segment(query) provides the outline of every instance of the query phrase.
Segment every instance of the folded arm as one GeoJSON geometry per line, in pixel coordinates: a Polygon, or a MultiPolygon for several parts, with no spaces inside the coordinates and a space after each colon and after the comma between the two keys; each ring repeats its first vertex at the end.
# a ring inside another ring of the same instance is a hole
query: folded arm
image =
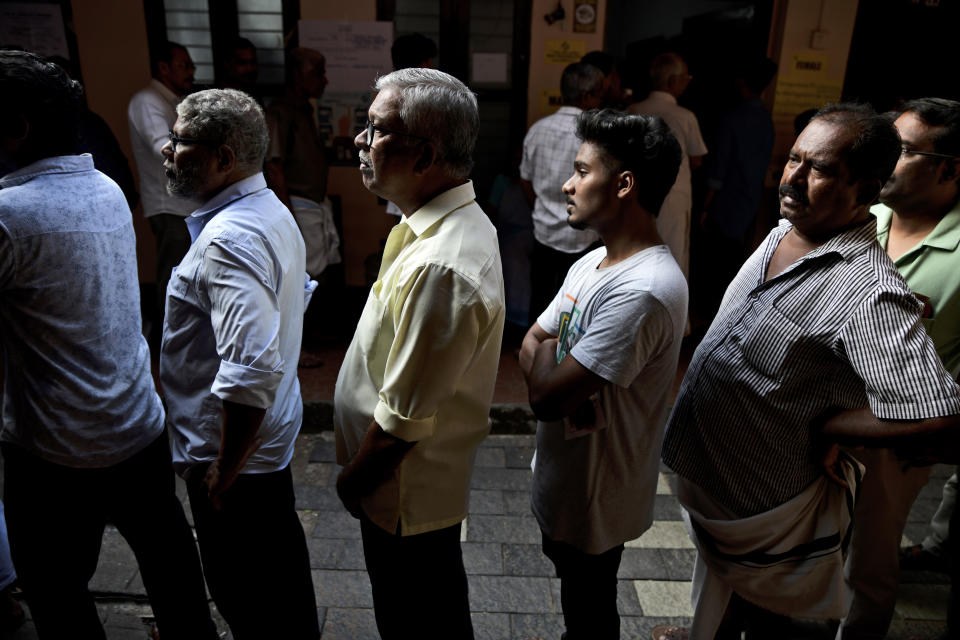
{"type": "Polygon", "coordinates": [[[530,405],[537,418],[544,421],[558,420],[575,412],[606,384],[606,380],[585,367],[568,354],[560,363],[556,363],[557,338],[550,335],[535,322],[523,340],[520,356],[520,366],[526,378],[530,405]]]}

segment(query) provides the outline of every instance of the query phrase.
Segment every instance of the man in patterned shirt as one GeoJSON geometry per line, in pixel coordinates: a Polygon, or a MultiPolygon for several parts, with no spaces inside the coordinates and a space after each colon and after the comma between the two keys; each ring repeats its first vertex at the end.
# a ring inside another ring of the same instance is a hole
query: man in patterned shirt
{"type": "Polygon", "coordinates": [[[669,422],[662,460],[679,475],[678,491],[699,553],[694,577],[695,615],[691,638],[711,638],[739,632],[744,617],[757,607],[782,615],[836,620],[844,611],[842,564],[859,464],[837,458],[837,447],[825,439],[864,444],[898,444],[904,455],[917,455],[945,445],[944,434],[957,426],[960,403],[957,385],[944,369],[920,321],[920,305],[876,240],[876,224],[868,210],[900,156],[900,140],[891,124],[864,105],[831,105],[820,111],[799,136],[789,154],[779,191],[783,220],[745,264],[727,290],[719,312],[691,361],[669,422]]]}

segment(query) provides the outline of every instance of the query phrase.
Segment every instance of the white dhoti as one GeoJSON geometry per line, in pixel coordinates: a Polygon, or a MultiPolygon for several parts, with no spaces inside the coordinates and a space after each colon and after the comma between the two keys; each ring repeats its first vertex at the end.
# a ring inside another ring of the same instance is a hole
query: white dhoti
{"type": "Polygon", "coordinates": [[[689,533],[698,550],[693,579],[692,600],[694,617],[690,640],[713,640],[733,593],[762,608],[778,614],[809,619],[840,619],[846,612],[843,572],[844,553],[850,537],[856,491],[863,473],[863,466],[847,456],[842,463],[845,478],[851,487],[846,490],[823,476],[789,501],[769,511],[746,518],[737,519],[697,486],[680,478],[677,495],[684,508],[683,516],[689,533]]]}

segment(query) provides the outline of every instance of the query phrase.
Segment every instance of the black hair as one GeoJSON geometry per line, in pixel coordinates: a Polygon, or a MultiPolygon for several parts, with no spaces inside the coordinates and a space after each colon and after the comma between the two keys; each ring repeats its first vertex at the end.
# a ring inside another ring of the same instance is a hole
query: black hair
{"type": "Polygon", "coordinates": [[[24,121],[28,128],[26,132],[34,159],[72,154],[77,152],[77,132],[80,114],[83,107],[83,91],[81,85],[72,79],[62,68],[28,52],[12,50],[0,50],[0,95],[5,96],[0,102],[0,130],[5,138],[16,138],[23,135],[24,121]]]}
{"type": "Polygon", "coordinates": [[[428,60],[437,56],[437,46],[433,40],[419,33],[411,33],[396,38],[391,47],[391,58],[395,70],[407,68],[419,67],[428,60]]]}
{"type": "Polygon", "coordinates": [[[770,83],[777,72],[778,68],[777,64],[769,58],[765,56],[755,58],[745,61],[742,69],[739,73],[748,89],[758,94],[762,93],[770,83]]]}
{"type": "Polygon", "coordinates": [[[561,92],[563,103],[567,105],[575,105],[579,103],[585,94],[597,92],[601,87],[604,77],[603,72],[598,68],[590,64],[579,62],[570,64],[564,68],[561,78],[561,92]]]}
{"type": "Polygon", "coordinates": [[[158,73],[158,66],[160,62],[171,64],[176,50],[181,50],[189,55],[187,48],[179,43],[171,41],[164,41],[152,52],[153,56],[151,60],[151,73],[155,78],[158,73]]]}
{"type": "Polygon", "coordinates": [[[902,113],[914,113],[926,126],[941,128],[945,129],[934,138],[934,150],[938,153],[960,157],[960,102],[941,98],[922,98],[909,101],[903,106],[902,113]]]}
{"type": "Polygon", "coordinates": [[[821,119],[850,127],[854,132],[853,140],[845,152],[845,157],[852,181],[864,181],[870,188],[860,193],[858,199],[861,204],[872,203],[876,198],[880,189],[893,172],[901,153],[901,140],[889,118],[877,113],[872,106],[862,103],[831,103],[819,110],[810,121],[821,119]]]}
{"type": "Polygon", "coordinates": [[[615,69],[616,58],[613,55],[599,50],[588,52],[580,60],[581,63],[589,64],[597,68],[606,76],[610,75],[615,69]]]}
{"type": "Polygon", "coordinates": [[[665,122],[657,116],[633,115],[610,109],[594,109],[580,114],[577,123],[577,135],[583,142],[591,144],[603,150],[610,159],[616,162],[618,166],[607,166],[613,171],[632,171],[637,183],[637,196],[639,204],[654,216],[658,215],[664,200],[676,180],[682,159],[680,144],[665,122]]]}

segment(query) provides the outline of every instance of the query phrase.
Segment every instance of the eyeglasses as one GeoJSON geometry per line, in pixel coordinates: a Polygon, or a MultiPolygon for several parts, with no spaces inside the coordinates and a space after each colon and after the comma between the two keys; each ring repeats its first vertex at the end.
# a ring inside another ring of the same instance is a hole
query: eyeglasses
{"type": "Polygon", "coordinates": [[[380,126],[374,125],[372,121],[368,120],[366,124],[366,146],[371,147],[374,139],[375,131],[379,131],[382,133],[391,133],[398,135],[414,138],[429,142],[430,139],[422,136],[388,129],[380,126]]]}
{"type": "Polygon", "coordinates": [[[918,155],[946,159],[960,159],[956,156],[948,154],[944,154],[932,152],[920,151],[908,148],[909,147],[901,146],[901,156],[912,155],[918,155]]]}
{"type": "Polygon", "coordinates": [[[223,143],[217,141],[208,139],[188,138],[177,136],[172,130],[168,130],[168,137],[174,152],[176,152],[179,144],[202,144],[210,146],[218,146],[223,143]]]}

